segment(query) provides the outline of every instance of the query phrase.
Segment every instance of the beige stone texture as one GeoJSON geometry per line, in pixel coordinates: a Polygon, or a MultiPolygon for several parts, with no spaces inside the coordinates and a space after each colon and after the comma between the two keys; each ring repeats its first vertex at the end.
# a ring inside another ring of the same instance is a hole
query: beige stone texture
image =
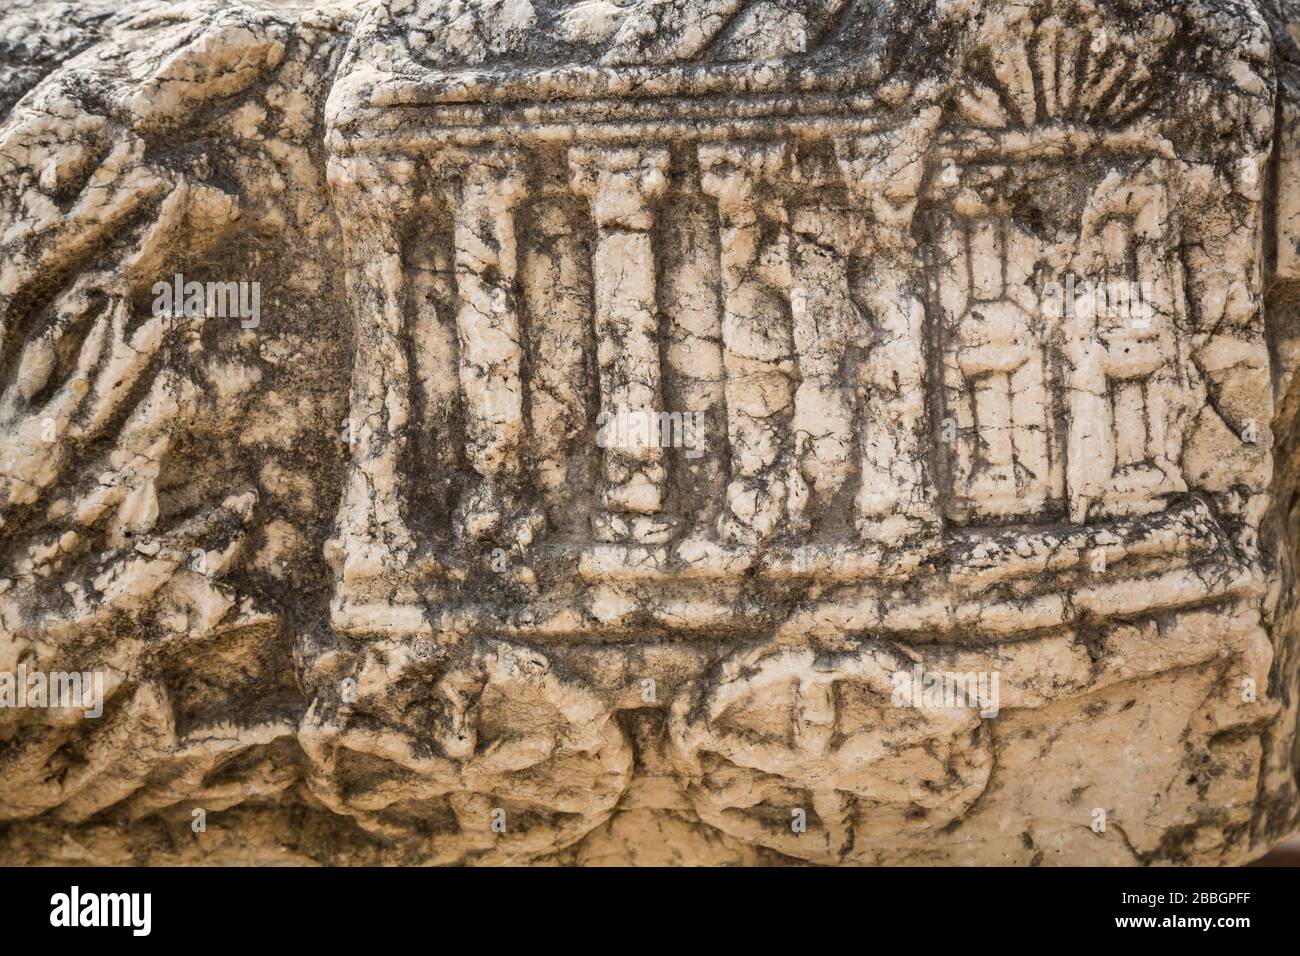
{"type": "Polygon", "coordinates": [[[1291,0],[917,0],[857,5],[838,0],[7,0],[0,12],[0,864],[919,865],[1240,865],[1300,831],[1300,429],[1300,7],[1291,0]]]}

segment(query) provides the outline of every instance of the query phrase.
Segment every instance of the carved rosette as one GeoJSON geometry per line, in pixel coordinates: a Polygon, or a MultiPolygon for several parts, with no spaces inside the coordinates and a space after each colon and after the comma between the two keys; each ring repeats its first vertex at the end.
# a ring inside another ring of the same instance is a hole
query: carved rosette
{"type": "Polygon", "coordinates": [[[351,671],[315,698],[299,729],[299,739],[311,762],[306,781],[314,797],[406,854],[413,863],[511,863],[555,851],[574,843],[605,820],[626,788],[632,765],[631,747],[609,709],[590,691],[556,674],[544,654],[501,642],[490,641],[452,653],[430,642],[374,644],[358,655],[351,671]]]}
{"type": "Polygon", "coordinates": [[[931,707],[912,693],[913,661],[883,645],[851,653],[829,653],[810,648],[759,648],[735,654],[679,698],[671,708],[670,746],[699,819],[747,842],[768,846],[794,857],[820,863],[872,860],[875,853],[898,838],[937,830],[957,819],[984,791],[994,764],[990,730],[979,716],[980,703],[961,690],[938,694],[931,707]]]}

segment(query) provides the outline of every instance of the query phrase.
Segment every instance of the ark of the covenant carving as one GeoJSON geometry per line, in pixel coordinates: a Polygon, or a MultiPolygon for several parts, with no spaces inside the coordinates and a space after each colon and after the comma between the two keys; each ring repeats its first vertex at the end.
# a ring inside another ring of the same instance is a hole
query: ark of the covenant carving
{"type": "Polygon", "coordinates": [[[1300,380],[1300,14],[1287,0],[578,0],[215,0],[70,3],[16,0],[0,21],[0,863],[649,864],[1239,864],[1300,829],[1300,627],[1295,590],[1300,380]]]}

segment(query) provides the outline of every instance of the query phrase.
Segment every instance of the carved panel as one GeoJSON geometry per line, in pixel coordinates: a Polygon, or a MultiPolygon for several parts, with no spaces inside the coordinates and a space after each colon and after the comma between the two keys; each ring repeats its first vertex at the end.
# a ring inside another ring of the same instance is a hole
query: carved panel
{"type": "Polygon", "coordinates": [[[1293,825],[1295,680],[1288,478],[1294,344],[1265,308],[1266,273],[1287,276],[1294,249],[1270,195],[1279,58],[1255,3],[1046,0],[1031,3],[652,0],[550,4],[392,0],[257,12],[249,1],[104,22],[104,37],[13,106],[0,134],[0,675],[21,665],[95,667],[108,677],[103,722],[69,708],[0,716],[0,860],[70,852],[113,862],[178,840],[136,838],[148,826],[183,828],[194,801],[258,834],[254,856],[332,862],[495,864],[633,859],[662,831],[710,859],[814,863],[1239,861],[1293,825]],[[275,277],[277,322],[258,332],[143,311],[154,279],[214,263],[275,277]],[[103,850],[100,825],[137,835],[103,850]],[[1106,835],[1090,828],[1095,807],[1119,821],[1106,835]]]}

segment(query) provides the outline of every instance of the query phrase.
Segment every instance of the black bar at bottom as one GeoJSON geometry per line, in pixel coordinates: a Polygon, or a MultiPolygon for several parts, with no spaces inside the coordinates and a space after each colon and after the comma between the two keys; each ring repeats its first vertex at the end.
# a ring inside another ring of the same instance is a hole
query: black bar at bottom
{"type": "Polygon", "coordinates": [[[897,935],[947,946],[963,942],[986,947],[1047,929],[1060,941],[1132,937],[1150,939],[1200,937],[1228,944],[1258,930],[1292,936],[1297,905],[1296,882],[1286,868],[1198,869],[705,869],[416,869],[176,868],[172,869],[0,868],[0,935],[10,953],[29,937],[80,943],[111,937],[128,946],[158,942],[187,945],[257,944],[325,945],[330,953],[351,945],[411,945],[428,951],[483,946],[498,950],[512,939],[525,946],[680,946],[717,938],[733,952],[742,939],[753,939],[770,951],[779,936],[794,936],[804,949],[825,939],[871,947],[897,935]]]}

